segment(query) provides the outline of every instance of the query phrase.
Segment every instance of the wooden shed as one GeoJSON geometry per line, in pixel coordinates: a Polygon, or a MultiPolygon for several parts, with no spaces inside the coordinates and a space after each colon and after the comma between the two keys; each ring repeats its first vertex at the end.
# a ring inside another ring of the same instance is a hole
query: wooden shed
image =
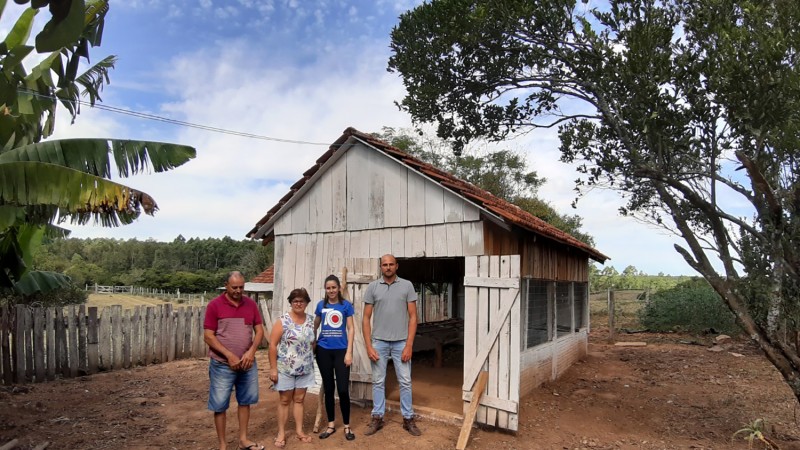
{"type": "MultiPolygon", "coordinates": [[[[515,206],[364,133],[349,127],[248,233],[248,237],[274,242],[275,254],[274,296],[283,300],[294,287],[306,287],[314,299],[324,297],[323,280],[330,273],[341,275],[346,267],[349,292],[356,308],[356,342],[351,377],[351,398],[371,401],[371,371],[360,329],[364,290],[368,283],[380,277],[379,258],[386,253],[395,254],[400,265],[398,275],[413,282],[419,294],[420,330],[451,330],[432,339],[434,345],[455,337],[463,343],[463,378],[461,393],[465,412],[472,397],[472,389],[482,369],[490,373],[476,420],[480,423],[517,431],[520,398],[544,382],[556,378],[588,351],[588,277],[589,259],[603,263],[607,256],[515,206]]],[[[288,303],[273,301],[273,318],[287,309],[288,303]]],[[[415,339],[424,346],[425,337],[415,339]]]]}

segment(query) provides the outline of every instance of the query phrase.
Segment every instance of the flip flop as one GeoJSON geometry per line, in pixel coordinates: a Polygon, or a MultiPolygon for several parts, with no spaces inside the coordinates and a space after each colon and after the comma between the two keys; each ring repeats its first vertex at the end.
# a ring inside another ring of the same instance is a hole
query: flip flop
{"type": "Polygon", "coordinates": [[[286,444],[285,440],[280,440],[276,438],[275,438],[274,442],[274,446],[278,448],[284,448],[286,444]]]}
{"type": "Polygon", "coordinates": [[[326,431],[320,434],[319,437],[321,439],[325,439],[327,438],[336,432],[336,428],[334,427],[327,427],[326,431]]]}
{"type": "Polygon", "coordinates": [[[254,443],[244,447],[239,446],[238,449],[241,450],[264,450],[265,448],[264,446],[258,443],[254,443]]]}
{"type": "Polygon", "coordinates": [[[296,439],[304,443],[311,443],[312,441],[312,440],[311,436],[303,436],[295,435],[296,439]]]}

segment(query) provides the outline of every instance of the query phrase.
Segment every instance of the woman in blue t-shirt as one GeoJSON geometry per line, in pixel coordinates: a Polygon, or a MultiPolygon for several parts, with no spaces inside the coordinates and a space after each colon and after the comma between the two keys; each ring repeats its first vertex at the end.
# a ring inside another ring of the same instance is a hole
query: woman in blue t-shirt
{"type": "Polygon", "coordinates": [[[315,335],[321,324],[316,350],[316,360],[322,378],[325,397],[325,406],[328,419],[327,429],[319,435],[320,439],[326,439],[336,431],[334,424],[335,420],[335,408],[334,385],[338,393],[346,440],[354,440],[355,436],[349,427],[350,413],[349,380],[354,336],[354,308],[351,302],[344,299],[341,293],[341,282],[335,275],[329,275],[325,280],[325,299],[318,302],[315,312],[314,327],[315,335]]]}

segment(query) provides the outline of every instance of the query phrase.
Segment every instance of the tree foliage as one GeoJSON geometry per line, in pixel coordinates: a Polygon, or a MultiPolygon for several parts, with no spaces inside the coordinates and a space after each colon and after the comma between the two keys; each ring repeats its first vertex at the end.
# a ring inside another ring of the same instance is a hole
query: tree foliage
{"type": "Polygon", "coordinates": [[[187,239],[179,236],[171,242],[130,239],[126,240],[105,238],[81,239],[70,238],[46,240],[33,257],[33,267],[38,270],[52,271],[67,274],[77,286],[94,285],[132,285],[154,289],[192,293],[212,291],[219,287],[224,274],[232,270],[240,270],[248,279],[260,273],[272,263],[273,250],[272,243],[266,246],[251,240],[238,241],[228,237],[221,238],[187,239]]]}
{"type": "MultiPolygon", "coordinates": [[[[132,222],[143,212],[151,215],[158,209],[155,200],[146,193],[110,180],[114,168],[119,179],[147,170],[162,172],[179,166],[196,156],[192,147],[155,142],[100,139],[44,140],[53,134],[58,105],[67,109],[74,121],[79,113],[83,97],[92,105],[101,100],[100,96],[116,60],[113,56],[97,62],[82,73],[78,72],[81,59],[89,60],[89,48],[100,45],[109,4],[107,0],[34,0],[20,15],[0,46],[0,198],[0,289],[13,289],[19,293],[28,294],[65,285],[68,279],[58,273],[32,272],[30,257],[44,236],[66,235],[67,231],[57,226],[67,220],[82,224],[94,221],[104,226],[115,226],[132,222]],[[35,17],[46,6],[52,18],[36,33],[35,48],[27,43],[33,31],[35,17]],[[41,54],[35,63],[26,64],[35,50],[41,54]]],[[[0,0],[0,14],[5,12],[6,2],[0,0]]],[[[27,4],[29,0],[16,0],[20,4],[27,4]]]]}
{"type": "Polygon", "coordinates": [[[550,203],[537,197],[537,190],[547,181],[535,171],[529,170],[524,156],[509,149],[491,151],[474,146],[465,148],[459,155],[453,154],[450,146],[444,140],[422,134],[415,136],[412,132],[385,127],[380,133],[372,133],[377,137],[410,154],[455,176],[518,206],[524,210],[563,231],[590,245],[595,245],[592,236],[581,230],[583,220],[577,215],[567,215],[558,213],[550,203]]]}
{"type": "Polygon", "coordinates": [[[462,145],[476,138],[501,139],[516,131],[559,126],[562,160],[579,164],[578,188],[604,187],[618,190],[627,201],[622,211],[674,231],[685,243],[674,247],[692,268],[708,280],[800,399],[800,358],[792,344],[782,338],[797,331],[798,289],[800,277],[800,179],[800,65],[798,61],[800,45],[800,3],[793,0],[610,0],[598,9],[570,0],[524,1],[434,0],[404,14],[392,34],[390,69],[402,75],[408,94],[400,103],[417,121],[438,123],[437,133],[462,145]]]}

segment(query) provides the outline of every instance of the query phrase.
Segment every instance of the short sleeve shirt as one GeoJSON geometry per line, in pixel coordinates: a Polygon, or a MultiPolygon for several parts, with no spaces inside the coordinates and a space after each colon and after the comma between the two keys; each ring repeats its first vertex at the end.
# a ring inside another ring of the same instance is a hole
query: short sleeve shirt
{"type": "Polygon", "coordinates": [[[408,339],[408,303],[417,301],[417,295],[410,281],[397,277],[392,284],[387,284],[382,277],[368,284],[364,297],[364,303],[373,305],[372,326],[372,338],[387,341],[399,341],[408,339]]]}
{"type": "MultiPolygon", "coordinates": [[[[240,358],[253,344],[253,327],[263,323],[259,310],[255,302],[248,297],[243,296],[238,306],[229,301],[224,293],[210,302],[207,307],[204,320],[204,329],[213,330],[215,335],[222,345],[240,358]]],[[[209,348],[208,357],[223,362],[228,362],[226,357],[209,348]]]]}
{"type": "Polygon", "coordinates": [[[348,345],[346,329],[347,323],[347,318],[354,316],[354,309],[353,304],[346,300],[335,303],[329,303],[325,306],[325,300],[320,300],[316,307],[315,316],[320,318],[321,330],[317,341],[317,345],[323,348],[330,350],[346,349],[348,345]]]}

